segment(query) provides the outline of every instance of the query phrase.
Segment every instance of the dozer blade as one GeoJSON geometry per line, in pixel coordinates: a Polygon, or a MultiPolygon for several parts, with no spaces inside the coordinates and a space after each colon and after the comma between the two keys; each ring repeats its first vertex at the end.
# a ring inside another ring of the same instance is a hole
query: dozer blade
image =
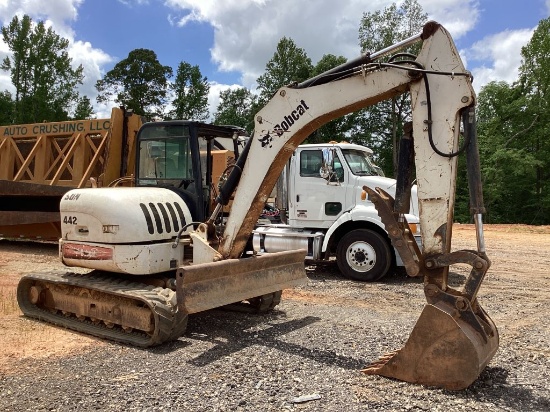
{"type": "Polygon", "coordinates": [[[187,313],[195,313],[238,302],[303,284],[307,281],[304,265],[306,250],[297,250],[265,254],[261,256],[238,259],[230,259],[182,267],[178,269],[176,277],[176,286],[178,306],[187,313]]]}
{"type": "Polygon", "coordinates": [[[436,304],[427,304],[424,309],[404,347],[396,352],[391,354],[372,364],[363,371],[368,374],[374,374],[418,384],[439,387],[451,390],[461,390],[473,383],[492,358],[498,347],[498,333],[495,325],[478,304],[477,309],[481,316],[475,315],[471,308],[466,309],[469,313],[465,316],[457,316],[457,309],[443,301],[436,304]],[[478,330],[482,324],[482,333],[478,330]],[[474,320],[475,325],[470,324],[474,320]]]}

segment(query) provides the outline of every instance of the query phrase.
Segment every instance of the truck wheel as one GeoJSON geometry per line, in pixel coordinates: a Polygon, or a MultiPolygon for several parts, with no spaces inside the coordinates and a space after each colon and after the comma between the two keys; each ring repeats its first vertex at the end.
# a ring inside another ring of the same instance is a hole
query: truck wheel
{"type": "Polygon", "coordinates": [[[345,234],[338,244],[336,256],[338,266],[343,275],[348,278],[360,281],[377,281],[386,275],[391,265],[392,257],[390,247],[384,238],[376,232],[368,229],[357,229],[345,234]]]}

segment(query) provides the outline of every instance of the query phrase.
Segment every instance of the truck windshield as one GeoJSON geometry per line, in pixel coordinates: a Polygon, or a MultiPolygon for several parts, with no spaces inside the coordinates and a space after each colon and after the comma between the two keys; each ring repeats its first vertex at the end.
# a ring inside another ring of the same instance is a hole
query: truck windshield
{"type": "Polygon", "coordinates": [[[193,181],[192,170],[192,164],[189,140],[189,127],[184,125],[178,125],[160,126],[156,127],[150,127],[143,129],[139,141],[139,162],[137,180],[137,185],[167,185],[176,186],[187,185],[193,181]]]}
{"type": "Polygon", "coordinates": [[[351,149],[343,149],[342,151],[345,159],[349,167],[353,174],[361,176],[384,176],[384,175],[381,169],[373,163],[368,152],[359,150],[351,149]]]}

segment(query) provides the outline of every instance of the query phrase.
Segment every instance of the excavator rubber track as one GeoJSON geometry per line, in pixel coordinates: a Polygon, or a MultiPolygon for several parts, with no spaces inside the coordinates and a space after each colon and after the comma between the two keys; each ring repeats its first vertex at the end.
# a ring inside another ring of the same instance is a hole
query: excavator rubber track
{"type": "Polygon", "coordinates": [[[178,309],[175,291],[166,288],[114,278],[111,274],[96,271],[89,274],[82,274],[53,272],[29,274],[22,277],[18,285],[17,294],[18,303],[25,316],[37,319],[93,336],[142,347],[149,347],[176,339],[184,333],[187,325],[187,314],[178,309]]]}

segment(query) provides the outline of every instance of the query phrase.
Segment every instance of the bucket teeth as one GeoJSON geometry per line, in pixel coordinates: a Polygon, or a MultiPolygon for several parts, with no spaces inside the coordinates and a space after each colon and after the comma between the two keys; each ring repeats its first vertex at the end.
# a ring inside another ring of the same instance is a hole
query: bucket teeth
{"type": "Polygon", "coordinates": [[[397,355],[399,351],[395,351],[393,352],[384,354],[380,359],[374,362],[373,362],[364,369],[361,370],[363,373],[371,375],[378,374],[381,369],[395,356],[397,355]]]}

